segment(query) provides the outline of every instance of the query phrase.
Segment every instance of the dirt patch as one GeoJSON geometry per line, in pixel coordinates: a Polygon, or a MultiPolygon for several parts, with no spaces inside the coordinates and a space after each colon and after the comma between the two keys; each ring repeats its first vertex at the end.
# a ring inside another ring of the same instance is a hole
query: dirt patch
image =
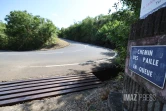
{"type": "Polygon", "coordinates": [[[56,44],[53,44],[44,46],[40,49],[38,49],[44,51],[57,49],[63,48],[70,45],[69,43],[59,38],[56,39],[56,44]]]}
{"type": "Polygon", "coordinates": [[[19,104],[12,106],[0,107],[0,111],[109,111],[108,107],[108,103],[107,101],[110,91],[114,91],[121,92],[123,84],[122,81],[118,81],[114,79],[115,80],[109,80],[102,83],[98,88],[84,91],[73,93],[55,97],[48,98],[40,100],[35,100],[30,102],[22,103],[24,104],[19,104]]]}

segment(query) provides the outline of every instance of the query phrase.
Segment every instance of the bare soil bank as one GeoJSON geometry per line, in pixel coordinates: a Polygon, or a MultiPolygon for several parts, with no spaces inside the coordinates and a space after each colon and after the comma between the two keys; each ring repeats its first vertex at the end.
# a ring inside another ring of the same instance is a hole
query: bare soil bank
{"type": "Polygon", "coordinates": [[[63,48],[71,44],[69,44],[69,43],[59,38],[57,38],[56,44],[53,44],[45,46],[38,50],[51,50],[63,48]]]}

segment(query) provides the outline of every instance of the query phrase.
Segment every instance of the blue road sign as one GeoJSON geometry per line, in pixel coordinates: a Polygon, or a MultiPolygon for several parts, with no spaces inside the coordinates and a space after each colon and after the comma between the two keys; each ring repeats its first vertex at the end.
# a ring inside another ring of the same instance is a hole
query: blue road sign
{"type": "Polygon", "coordinates": [[[132,46],[131,48],[130,59],[129,66],[130,70],[131,70],[137,74],[150,82],[163,89],[164,87],[166,75],[166,46],[162,46],[164,45],[160,46],[132,46]]]}

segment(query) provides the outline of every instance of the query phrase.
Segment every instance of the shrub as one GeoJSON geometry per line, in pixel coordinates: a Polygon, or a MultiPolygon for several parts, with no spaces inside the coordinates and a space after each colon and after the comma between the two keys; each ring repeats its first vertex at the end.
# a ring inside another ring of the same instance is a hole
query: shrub
{"type": "Polygon", "coordinates": [[[5,33],[4,32],[6,28],[6,26],[1,20],[0,23],[0,49],[5,49],[6,48],[8,43],[8,39],[5,33]]]}
{"type": "Polygon", "coordinates": [[[111,48],[116,50],[117,51],[119,56],[118,56],[116,60],[118,64],[119,67],[124,68],[125,64],[126,52],[127,48],[127,44],[129,33],[130,27],[131,25],[137,18],[132,11],[128,10],[121,10],[109,15],[100,15],[94,18],[88,17],[83,20],[80,22],[74,24],[67,28],[62,28],[60,34],[59,32],[59,36],[65,38],[78,41],[83,42],[94,44],[111,48]]]}
{"type": "Polygon", "coordinates": [[[7,34],[8,38],[8,48],[12,50],[31,50],[39,48],[49,40],[56,32],[56,28],[52,22],[50,20],[42,18],[39,16],[34,16],[31,14],[25,11],[11,11],[9,15],[6,16],[5,20],[7,23],[6,25],[6,29],[5,33],[7,34]]]}

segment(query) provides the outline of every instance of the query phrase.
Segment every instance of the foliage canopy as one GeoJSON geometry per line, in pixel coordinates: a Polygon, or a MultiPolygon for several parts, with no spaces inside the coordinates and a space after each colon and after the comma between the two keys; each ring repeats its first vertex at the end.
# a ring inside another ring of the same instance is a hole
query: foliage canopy
{"type": "Polygon", "coordinates": [[[8,49],[13,50],[31,50],[39,48],[44,44],[56,33],[57,29],[51,21],[47,19],[42,18],[39,16],[34,16],[26,11],[11,11],[9,15],[6,16],[5,20],[7,24],[6,25],[5,34],[7,35],[8,45],[8,49]]]}
{"type": "Polygon", "coordinates": [[[119,64],[120,67],[124,67],[124,63],[126,54],[127,42],[129,34],[130,29],[130,25],[137,19],[134,14],[133,11],[127,10],[121,10],[109,15],[100,15],[93,18],[92,17],[88,17],[81,21],[82,22],[75,23],[69,27],[64,29],[65,28],[62,28],[59,34],[59,36],[65,38],[77,41],[89,43],[107,47],[114,49],[114,48],[118,51],[119,55],[118,59],[117,60],[119,64]]]}
{"type": "Polygon", "coordinates": [[[6,26],[1,20],[0,23],[0,48],[4,49],[6,47],[7,43],[7,38],[5,32],[6,26]]]}
{"type": "MultiPolygon", "coordinates": [[[[59,33],[59,37],[67,38],[70,39],[83,42],[99,45],[112,48],[113,49],[117,50],[119,56],[116,58],[118,65],[122,68],[124,68],[125,64],[126,53],[127,47],[128,38],[130,30],[130,26],[137,20],[138,20],[140,11],[141,4],[141,0],[135,0],[137,1],[131,0],[118,0],[120,1],[116,3],[115,3],[113,7],[118,11],[109,15],[100,15],[93,18],[92,17],[88,17],[81,21],[82,22],[75,23],[67,28],[62,28],[59,33]],[[119,9],[118,6],[119,3],[123,3],[123,7],[119,9]]],[[[108,13],[112,12],[111,11],[110,9],[108,13]]]]}

